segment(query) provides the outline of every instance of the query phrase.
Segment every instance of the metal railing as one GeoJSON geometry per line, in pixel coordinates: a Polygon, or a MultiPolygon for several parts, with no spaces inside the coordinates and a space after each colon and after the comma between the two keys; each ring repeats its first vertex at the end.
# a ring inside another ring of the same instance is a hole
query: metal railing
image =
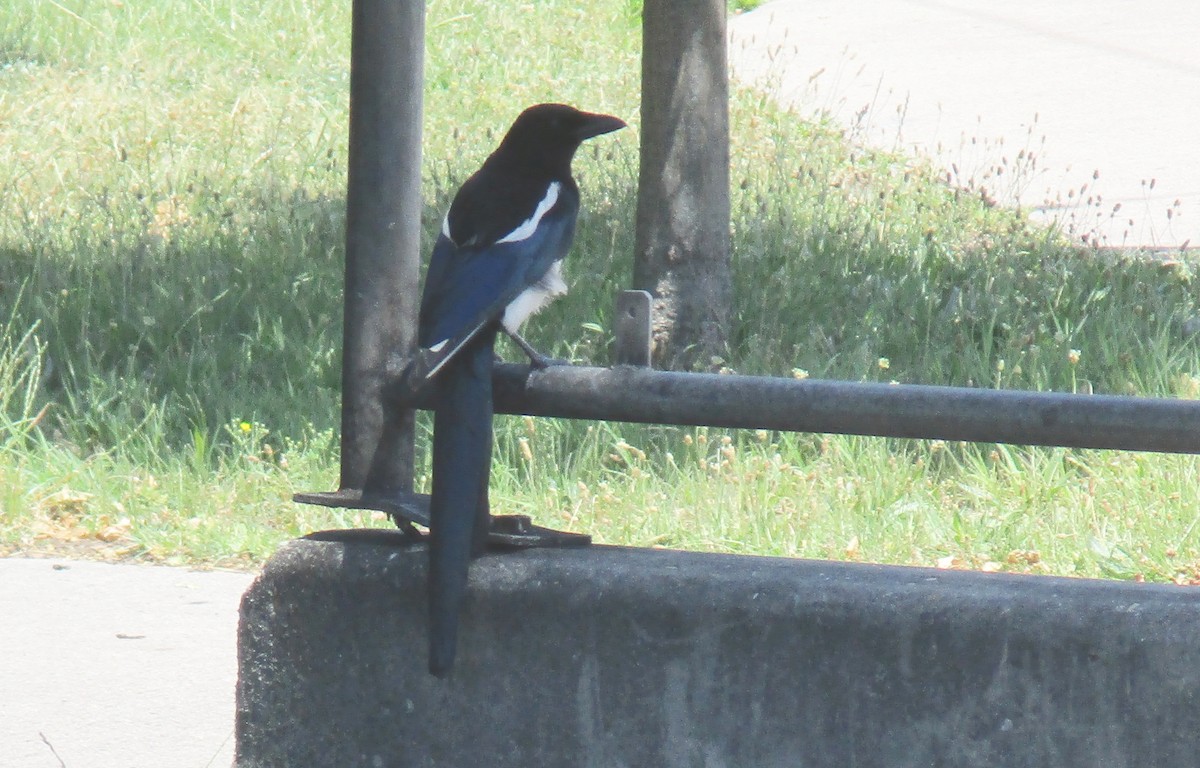
{"type": "Polygon", "coordinates": [[[610,368],[559,366],[531,372],[526,365],[499,365],[494,377],[496,410],[503,413],[616,421],[981,442],[1200,454],[1200,402],[1174,399],[1072,394],[918,385],[900,385],[659,371],[625,366],[610,368]]]}
{"type": "MultiPolygon", "coordinates": [[[[535,372],[524,366],[500,365],[495,372],[496,412],[569,418],[1091,448],[1200,453],[1200,401],[907,385],[894,385],[654,371],[649,368],[649,296],[621,295],[615,323],[618,338],[616,361],[630,364],[609,368],[557,366],[535,372]]],[[[425,503],[412,492],[412,407],[429,405],[389,396],[397,382],[387,363],[411,350],[416,327],[421,103],[424,3],[420,0],[355,0],[353,15],[350,156],[347,233],[341,489],[335,494],[299,494],[296,500],[350,507],[371,496],[425,503]]]]}

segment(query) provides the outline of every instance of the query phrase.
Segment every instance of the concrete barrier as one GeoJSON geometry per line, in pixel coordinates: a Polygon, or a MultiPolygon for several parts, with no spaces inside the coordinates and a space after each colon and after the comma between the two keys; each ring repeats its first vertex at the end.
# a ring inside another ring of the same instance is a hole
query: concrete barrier
{"type": "Polygon", "coordinates": [[[456,669],[448,682],[429,677],[426,668],[425,551],[400,545],[387,531],[347,541],[295,541],[281,549],[244,597],[239,641],[238,766],[767,766],[851,768],[877,766],[1153,768],[1200,765],[1200,591],[1166,586],[605,547],[486,556],[473,565],[456,669]]]}

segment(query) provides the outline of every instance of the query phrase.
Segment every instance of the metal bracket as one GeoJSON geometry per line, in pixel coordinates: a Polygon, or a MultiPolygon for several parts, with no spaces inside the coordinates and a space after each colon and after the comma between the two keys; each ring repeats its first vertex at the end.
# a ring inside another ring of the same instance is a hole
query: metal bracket
{"type": "MultiPolygon", "coordinates": [[[[425,494],[401,493],[387,497],[364,493],[354,488],[334,492],[298,493],[293,495],[294,502],[338,508],[363,509],[386,512],[409,539],[420,540],[427,535],[417,530],[416,525],[428,529],[430,525],[429,496],[425,494]]],[[[490,530],[487,541],[488,549],[506,551],[519,549],[580,547],[591,545],[590,535],[556,530],[534,525],[528,515],[492,515],[490,519],[490,530]]]]}
{"type": "Polygon", "coordinates": [[[615,336],[615,364],[649,368],[651,366],[652,350],[651,319],[651,306],[652,298],[649,292],[640,290],[625,290],[617,295],[614,320],[615,336]]]}

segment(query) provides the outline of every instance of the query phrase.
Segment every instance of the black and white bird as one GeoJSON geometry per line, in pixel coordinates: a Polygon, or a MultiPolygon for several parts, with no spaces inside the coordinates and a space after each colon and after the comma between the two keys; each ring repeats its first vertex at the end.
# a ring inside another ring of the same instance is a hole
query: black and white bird
{"type": "Polygon", "coordinates": [[[537,367],[549,361],[521,339],[517,331],[525,320],[568,290],[560,266],[572,242],[581,197],[571,174],[571,162],[582,141],[623,128],[626,123],[613,116],[584,112],[564,104],[539,104],[521,112],[497,148],[458,191],[442,225],[427,272],[420,311],[419,346],[437,354],[437,363],[426,373],[436,385],[437,397],[433,438],[429,581],[430,623],[429,672],[441,678],[450,672],[455,658],[459,612],[465,594],[470,559],[482,553],[489,527],[488,485],[492,445],[492,372],[495,340],[501,329],[513,337],[537,367]]]}

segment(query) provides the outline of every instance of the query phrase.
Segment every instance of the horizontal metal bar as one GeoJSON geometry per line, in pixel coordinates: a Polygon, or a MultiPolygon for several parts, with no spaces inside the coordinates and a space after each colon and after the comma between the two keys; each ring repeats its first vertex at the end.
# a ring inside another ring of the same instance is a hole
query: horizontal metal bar
{"type": "MultiPolygon", "coordinates": [[[[631,367],[606,368],[555,366],[533,372],[525,365],[497,365],[494,392],[497,412],[583,419],[844,434],[1200,454],[1200,401],[911,385],[895,385],[658,371],[631,367]]],[[[433,399],[426,396],[417,404],[427,408],[433,399]]]]}

